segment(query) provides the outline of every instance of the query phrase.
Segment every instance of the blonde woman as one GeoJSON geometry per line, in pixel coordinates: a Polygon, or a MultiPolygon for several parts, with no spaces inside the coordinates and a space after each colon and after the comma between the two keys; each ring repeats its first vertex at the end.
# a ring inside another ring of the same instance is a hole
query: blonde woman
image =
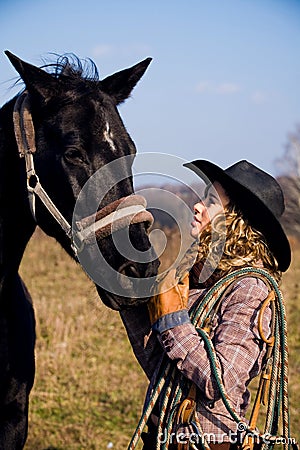
{"type": "MultiPolygon", "coordinates": [[[[212,369],[206,346],[191,321],[189,314],[190,309],[201,302],[210,287],[227,274],[239,268],[248,267],[264,268],[279,282],[283,271],[288,269],[291,256],[289,243],[279,221],[284,209],[284,201],[281,188],[273,177],[252,164],[243,160],[224,170],[209,161],[198,160],[185,165],[200,176],[207,184],[203,200],[194,206],[194,219],[191,225],[191,235],[199,242],[199,255],[190,273],[179,285],[164,284],[160,294],[154,297],[148,305],[142,305],[132,311],[123,311],[121,315],[135,354],[150,381],[148,392],[149,397],[158,377],[162,358],[169,358],[186,378],[194,383],[197,389],[195,419],[212,449],[233,449],[237,447],[237,425],[224,406],[212,369]]],[[[262,369],[266,348],[258,329],[258,316],[261,305],[268,294],[268,288],[264,280],[250,275],[235,282],[222,298],[211,331],[211,338],[221,370],[222,379],[231,403],[240,416],[244,417],[250,402],[250,396],[247,385],[262,369]]],[[[148,423],[148,433],[144,433],[144,450],[155,449],[157,441],[164,439],[163,429],[158,437],[158,418],[162,406],[159,397],[148,423]]],[[[189,448],[189,439],[194,430],[185,423],[174,423],[170,449],[189,448]]],[[[262,327],[265,336],[269,336],[271,311],[267,309],[264,315],[262,327]]],[[[202,448],[200,442],[193,441],[194,448],[202,448]]]]}

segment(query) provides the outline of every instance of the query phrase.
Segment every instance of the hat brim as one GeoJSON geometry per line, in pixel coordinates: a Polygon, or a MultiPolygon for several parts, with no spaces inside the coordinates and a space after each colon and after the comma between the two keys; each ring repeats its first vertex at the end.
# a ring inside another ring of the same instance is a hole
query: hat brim
{"type": "Polygon", "coordinates": [[[215,164],[205,160],[198,160],[183,164],[183,166],[188,168],[195,172],[206,184],[212,183],[218,181],[222,186],[236,205],[240,208],[244,216],[254,228],[261,232],[265,238],[271,251],[274,255],[279,265],[279,270],[283,272],[287,270],[291,262],[291,251],[288,239],[279,221],[260,199],[248,189],[228,175],[224,170],[215,164]]]}

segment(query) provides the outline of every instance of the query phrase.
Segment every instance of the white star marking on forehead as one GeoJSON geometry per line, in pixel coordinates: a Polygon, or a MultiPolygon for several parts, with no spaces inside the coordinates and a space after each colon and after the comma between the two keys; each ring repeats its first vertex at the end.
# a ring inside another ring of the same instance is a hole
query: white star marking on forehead
{"type": "Polygon", "coordinates": [[[106,122],[106,128],[105,128],[103,136],[105,141],[108,142],[108,143],[113,151],[116,152],[116,148],[113,139],[113,134],[110,130],[109,124],[110,123],[106,122]]]}

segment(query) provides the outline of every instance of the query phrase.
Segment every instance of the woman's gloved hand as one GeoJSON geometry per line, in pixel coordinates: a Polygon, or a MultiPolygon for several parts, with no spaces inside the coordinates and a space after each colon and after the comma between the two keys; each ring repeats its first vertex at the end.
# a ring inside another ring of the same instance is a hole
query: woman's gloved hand
{"type": "Polygon", "coordinates": [[[187,308],[189,289],[189,272],[179,282],[176,278],[176,269],[172,269],[162,281],[158,285],[157,294],[152,297],[148,303],[148,308],[151,325],[152,325],[162,316],[187,308]]]}

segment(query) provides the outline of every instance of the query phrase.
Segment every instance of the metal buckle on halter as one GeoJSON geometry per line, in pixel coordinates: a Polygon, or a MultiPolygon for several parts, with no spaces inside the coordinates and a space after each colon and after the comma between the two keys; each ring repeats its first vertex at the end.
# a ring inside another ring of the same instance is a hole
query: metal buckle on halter
{"type": "Polygon", "coordinates": [[[39,182],[39,179],[35,172],[34,168],[33,157],[32,153],[28,153],[25,157],[26,157],[26,165],[28,168],[27,163],[27,158],[31,160],[31,165],[30,163],[31,169],[27,171],[27,184],[28,198],[32,215],[35,221],[36,221],[36,217],[35,200],[34,190],[36,186],[39,182]]]}
{"type": "Polygon", "coordinates": [[[82,252],[85,246],[85,242],[80,232],[81,231],[78,231],[74,232],[74,229],[72,234],[71,241],[71,247],[77,257],[77,254],[82,252]]]}

